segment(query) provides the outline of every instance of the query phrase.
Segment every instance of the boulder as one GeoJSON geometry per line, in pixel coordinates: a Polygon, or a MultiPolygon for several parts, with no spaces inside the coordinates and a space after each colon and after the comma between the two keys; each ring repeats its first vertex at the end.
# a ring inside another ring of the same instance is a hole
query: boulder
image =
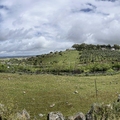
{"type": "Polygon", "coordinates": [[[65,120],[62,113],[58,112],[50,112],[47,117],[47,120],[65,120]]]}
{"type": "Polygon", "coordinates": [[[28,112],[24,109],[22,112],[18,112],[17,115],[17,119],[20,120],[30,120],[30,116],[28,112]]]}
{"type": "Polygon", "coordinates": [[[92,105],[90,110],[89,110],[87,114],[86,112],[86,114],[85,117],[86,115],[86,120],[93,120],[93,116],[92,116],[94,109],[94,105],[92,105]]]}
{"type": "Polygon", "coordinates": [[[84,116],[86,116],[86,120],[93,120],[92,114],[90,113],[88,113],[84,116]]]}
{"type": "Polygon", "coordinates": [[[66,120],[86,120],[86,119],[85,115],[81,112],[77,113],[76,115],[68,117],[68,119],[66,120]]]}
{"type": "Polygon", "coordinates": [[[81,112],[77,113],[77,114],[73,116],[73,120],[86,120],[86,119],[85,115],[81,112]]]}

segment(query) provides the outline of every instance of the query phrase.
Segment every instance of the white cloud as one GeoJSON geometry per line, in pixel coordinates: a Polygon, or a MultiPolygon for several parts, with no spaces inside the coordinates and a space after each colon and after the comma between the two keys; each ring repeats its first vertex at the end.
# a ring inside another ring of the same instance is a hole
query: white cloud
{"type": "Polygon", "coordinates": [[[41,1],[35,0],[27,0],[23,1],[13,0],[0,0],[0,29],[1,27],[0,34],[0,56],[5,55],[14,55],[39,54],[47,52],[57,50],[61,50],[70,47],[75,43],[83,43],[81,42],[96,44],[120,44],[120,33],[119,35],[120,27],[120,17],[119,13],[120,9],[120,2],[116,0],[117,1],[90,0],[86,0],[82,1],[78,0],[74,1],[75,0],[39,0],[41,1]]]}

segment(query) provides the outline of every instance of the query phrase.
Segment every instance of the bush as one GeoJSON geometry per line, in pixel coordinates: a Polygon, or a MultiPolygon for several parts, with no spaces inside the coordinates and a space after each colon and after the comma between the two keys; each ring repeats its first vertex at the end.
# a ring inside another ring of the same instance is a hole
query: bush
{"type": "Polygon", "coordinates": [[[28,112],[24,109],[23,111],[19,112],[17,112],[16,108],[15,108],[13,103],[11,103],[7,106],[6,106],[2,104],[0,104],[0,120],[29,120],[30,118],[30,116],[28,112]]]}
{"type": "Polygon", "coordinates": [[[112,68],[116,70],[120,70],[120,63],[114,63],[112,67],[112,68]]]}
{"type": "Polygon", "coordinates": [[[0,72],[7,72],[7,65],[4,65],[0,64],[0,72]]]}
{"type": "Polygon", "coordinates": [[[112,104],[106,104],[102,103],[102,104],[95,103],[92,105],[90,111],[86,114],[92,115],[90,116],[94,119],[92,120],[119,120],[120,118],[120,102],[115,102],[112,104]]]}
{"type": "Polygon", "coordinates": [[[90,71],[93,72],[104,72],[110,69],[112,67],[108,64],[103,63],[105,64],[103,64],[98,63],[94,64],[90,67],[90,71]]]}

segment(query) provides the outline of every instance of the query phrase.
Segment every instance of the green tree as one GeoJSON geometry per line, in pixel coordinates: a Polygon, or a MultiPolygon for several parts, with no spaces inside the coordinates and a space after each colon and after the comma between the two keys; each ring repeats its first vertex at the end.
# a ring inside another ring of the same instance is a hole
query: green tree
{"type": "Polygon", "coordinates": [[[113,45],[115,46],[113,46],[115,50],[119,50],[120,48],[120,46],[116,44],[113,45]]]}

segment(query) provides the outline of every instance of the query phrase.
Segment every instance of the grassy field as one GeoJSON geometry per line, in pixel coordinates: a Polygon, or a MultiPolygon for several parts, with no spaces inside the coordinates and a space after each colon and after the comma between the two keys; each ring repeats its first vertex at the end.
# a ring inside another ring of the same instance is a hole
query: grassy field
{"type": "Polygon", "coordinates": [[[101,102],[108,103],[108,104],[116,100],[118,95],[120,92],[120,74],[111,76],[92,76],[87,77],[69,76],[47,75],[30,75],[22,74],[24,75],[14,74],[9,74],[1,73],[0,76],[0,102],[6,105],[13,103],[16,108],[12,109],[22,110],[25,108],[30,114],[32,119],[36,117],[40,119],[39,115],[40,113],[44,114],[44,117],[40,120],[45,120],[48,113],[52,111],[58,111],[62,112],[64,116],[69,116],[81,111],[85,113],[89,110],[91,105],[96,102],[101,103],[101,102]],[[97,96],[96,98],[95,81],[96,79],[97,87],[97,96]]]}

